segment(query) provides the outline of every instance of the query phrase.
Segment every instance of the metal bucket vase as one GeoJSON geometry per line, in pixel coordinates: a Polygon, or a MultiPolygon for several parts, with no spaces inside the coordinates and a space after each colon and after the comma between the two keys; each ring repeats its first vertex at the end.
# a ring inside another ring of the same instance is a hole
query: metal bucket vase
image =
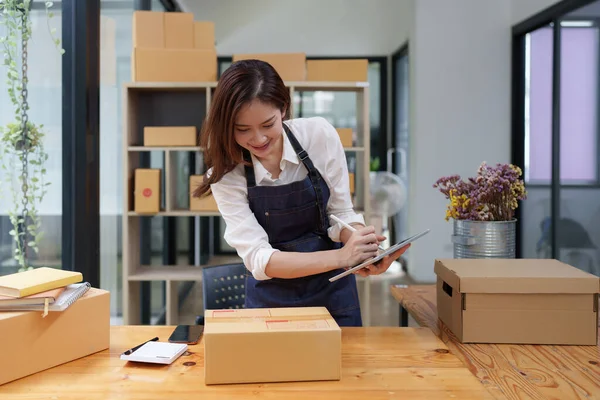
{"type": "Polygon", "coordinates": [[[452,240],[454,248],[454,258],[515,258],[516,249],[516,219],[509,221],[486,221],[454,220],[452,240]]]}

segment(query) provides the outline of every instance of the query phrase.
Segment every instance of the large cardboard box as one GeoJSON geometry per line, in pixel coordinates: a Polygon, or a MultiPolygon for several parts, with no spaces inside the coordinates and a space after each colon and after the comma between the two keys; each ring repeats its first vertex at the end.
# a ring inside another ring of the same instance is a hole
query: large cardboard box
{"type": "Polygon", "coordinates": [[[214,22],[210,21],[194,21],[194,47],[198,49],[215,49],[215,26],[214,22]]]}
{"type": "Polygon", "coordinates": [[[144,129],[144,146],[152,147],[153,146],[162,146],[166,147],[173,146],[197,146],[197,131],[195,126],[146,126],[144,129]]]}
{"type": "Polygon", "coordinates": [[[192,13],[178,12],[166,12],[164,15],[164,25],[165,47],[171,49],[190,49],[194,48],[194,19],[192,13]]]}
{"type": "Polygon", "coordinates": [[[556,260],[542,259],[437,259],[433,268],[437,276],[437,302],[438,316],[462,343],[491,343],[581,345],[596,345],[598,330],[598,294],[600,290],[600,278],[556,260]]]}
{"type": "Polygon", "coordinates": [[[212,194],[198,198],[193,196],[193,193],[198,186],[202,183],[203,179],[203,175],[191,175],[190,178],[190,211],[219,211],[217,204],[212,194]]]}
{"type": "Polygon", "coordinates": [[[204,344],[205,348],[205,384],[211,384],[337,380],[341,379],[341,330],[325,307],[300,307],[295,308],[241,309],[205,310],[204,344]]]}
{"type": "Polygon", "coordinates": [[[134,189],[134,211],[138,213],[156,213],[160,211],[161,199],[161,169],[146,169],[140,168],[135,170],[134,189]]]}
{"type": "Polygon", "coordinates": [[[368,59],[332,59],[330,60],[307,60],[306,65],[307,70],[306,77],[306,81],[340,81],[353,82],[355,81],[364,82],[368,81],[368,59]]]}
{"type": "Polygon", "coordinates": [[[353,132],[352,128],[336,128],[342,144],[345,147],[352,147],[353,143],[353,132]]]}
{"type": "Polygon", "coordinates": [[[2,355],[0,371],[0,385],[109,348],[110,336],[110,296],[108,291],[90,287],[90,290],[63,312],[52,312],[42,318],[42,311],[10,312],[0,312],[0,351],[2,355]]]}
{"type": "Polygon", "coordinates": [[[262,53],[260,54],[233,54],[232,61],[234,62],[247,59],[257,59],[269,63],[278,73],[284,81],[302,81],[306,80],[306,57],[305,53],[262,53]]]}
{"type": "Polygon", "coordinates": [[[155,49],[137,48],[133,50],[132,61],[132,80],[135,82],[213,82],[217,80],[217,59],[216,50],[188,49],[155,49]]]}
{"type": "Polygon", "coordinates": [[[133,48],[165,48],[165,37],[164,14],[163,12],[149,11],[133,11],[132,32],[133,48]]]}

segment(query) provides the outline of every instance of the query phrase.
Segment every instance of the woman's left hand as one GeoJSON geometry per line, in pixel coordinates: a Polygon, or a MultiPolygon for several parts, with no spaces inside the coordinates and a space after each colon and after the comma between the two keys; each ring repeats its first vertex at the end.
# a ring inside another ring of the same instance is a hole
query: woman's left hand
{"type": "Polygon", "coordinates": [[[391,263],[400,257],[412,244],[407,244],[407,245],[399,249],[395,252],[385,257],[376,263],[360,269],[355,272],[354,273],[364,277],[371,275],[378,275],[384,273],[390,267],[391,263]]]}

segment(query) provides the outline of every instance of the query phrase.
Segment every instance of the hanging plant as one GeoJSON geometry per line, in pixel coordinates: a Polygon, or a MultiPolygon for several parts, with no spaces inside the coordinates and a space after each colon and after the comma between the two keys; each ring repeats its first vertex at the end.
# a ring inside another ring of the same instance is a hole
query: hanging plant
{"type": "MultiPolygon", "coordinates": [[[[45,151],[43,126],[29,121],[28,86],[28,44],[31,37],[30,0],[0,0],[0,24],[4,26],[0,40],[0,50],[3,56],[3,64],[7,71],[7,89],[10,100],[14,108],[14,121],[0,128],[0,162],[3,172],[4,181],[0,183],[0,198],[10,193],[12,204],[8,214],[13,228],[9,233],[15,240],[14,258],[19,266],[19,271],[32,269],[31,260],[32,252],[38,253],[38,245],[42,237],[41,225],[37,207],[42,201],[49,183],[44,181],[46,170],[45,165],[48,155],[45,151]]],[[[50,32],[53,41],[62,55],[65,51],[60,48],[60,41],[54,37],[56,31],[53,27],[50,32]]],[[[54,16],[51,10],[52,2],[44,2],[48,21],[54,16]]]]}

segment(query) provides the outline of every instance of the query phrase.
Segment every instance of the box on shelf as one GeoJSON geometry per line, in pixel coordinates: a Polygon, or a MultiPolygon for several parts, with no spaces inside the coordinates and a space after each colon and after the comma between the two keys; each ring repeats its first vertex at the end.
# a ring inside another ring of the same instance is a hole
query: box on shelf
{"type": "Polygon", "coordinates": [[[232,61],[234,62],[247,59],[257,59],[269,63],[278,73],[284,81],[306,81],[306,57],[305,53],[261,53],[259,54],[233,54],[232,61]]]}
{"type": "Polygon", "coordinates": [[[194,49],[155,49],[137,48],[133,50],[132,61],[132,80],[135,82],[213,82],[217,80],[217,59],[216,50],[194,49]]]}
{"type": "Polygon", "coordinates": [[[180,12],[165,12],[164,17],[165,47],[171,49],[190,49],[194,48],[194,19],[192,13],[180,12]]]}
{"type": "Polygon", "coordinates": [[[355,192],[355,174],[353,173],[349,173],[349,189],[351,194],[353,195],[355,192]]]}
{"type": "Polygon", "coordinates": [[[517,344],[596,345],[598,330],[598,295],[600,288],[599,278],[557,260],[547,259],[437,259],[433,268],[437,276],[437,302],[438,316],[462,343],[508,343],[517,344]]]}
{"type": "Polygon", "coordinates": [[[299,307],[291,308],[236,309],[205,310],[204,344],[205,348],[204,368],[206,384],[246,383],[335,380],[341,379],[341,330],[325,307],[299,307]]]}
{"type": "Polygon", "coordinates": [[[134,190],[134,211],[138,213],[156,213],[160,211],[161,189],[161,169],[147,169],[139,168],[135,169],[134,190]]]}
{"type": "Polygon", "coordinates": [[[2,368],[0,368],[0,385],[89,355],[109,348],[110,336],[110,295],[108,291],[92,288],[63,312],[51,312],[42,319],[42,311],[0,312],[0,331],[2,335],[0,342],[0,352],[2,356],[2,368]]]}
{"type": "Polygon", "coordinates": [[[214,211],[219,212],[218,207],[216,202],[212,194],[198,198],[193,196],[194,191],[201,183],[203,179],[203,175],[191,175],[190,178],[190,211],[214,211]]]}
{"type": "Polygon", "coordinates": [[[352,147],[353,143],[353,132],[352,128],[336,128],[337,131],[343,146],[346,147],[352,147]]]}
{"type": "Polygon", "coordinates": [[[132,39],[134,48],[165,48],[165,37],[164,12],[149,11],[134,11],[132,25],[132,39]]]}
{"type": "Polygon", "coordinates": [[[162,146],[166,147],[173,146],[197,146],[197,132],[196,127],[192,126],[146,126],[144,129],[144,146],[162,146]]]}
{"type": "Polygon", "coordinates": [[[336,59],[332,60],[306,60],[306,81],[341,81],[352,82],[357,81],[364,82],[368,81],[368,59],[336,59]]]}
{"type": "Polygon", "coordinates": [[[215,49],[215,26],[214,22],[210,21],[194,21],[194,47],[198,49],[215,49]]]}

